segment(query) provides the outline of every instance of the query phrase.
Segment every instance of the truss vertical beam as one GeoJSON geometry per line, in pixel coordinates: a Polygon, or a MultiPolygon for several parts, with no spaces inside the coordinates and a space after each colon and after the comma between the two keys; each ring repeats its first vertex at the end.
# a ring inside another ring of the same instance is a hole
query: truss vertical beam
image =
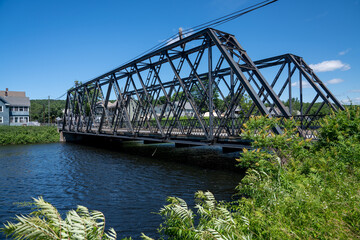
{"type": "MultiPolygon", "coordinates": [[[[107,135],[134,139],[145,138],[155,138],[159,141],[169,141],[175,139],[183,141],[195,141],[208,144],[215,144],[241,139],[240,130],[249,117],[260,114],[287,118],[297,112],[293,110],[300,110],[300,119],[305,121],[301,129],[303,136],[313,136],[309,128],[326,104],[336,111],[345,109],[334,96],[300,57],[287,54],[253,62],[234,36],[214,29],[205,29],[139,58],[68,91],[63,121],[63,130],[76,133],[107,135]],[[307,80],[316,93],[308,108],[304,109],[303,82],[307,80]],[[299,70],[300,109],[292,103],[292,98],[299,96],[292,85],[298,77],[293,73],[299,70]],[[262,68],[280,67],[272,78],[272,83],[268,83],[262,73],[262,68]],[[114,112],[108,107],[113,90],[116,102],[114,112]],[[242,105],[247,95],[251,98],[251,106],[242,105]],[[215,95],[225,102],[220,107],[214,99],[215,95]],[[160,74],[161,66],[169,66],[170,74],[165,70],[160,74]],[[202,117],[202,113],[209,111],[209,119],[202,117]],[[163,105],[159,107],[160,97],[166,100],[163,105]],[[307,114],[315,108],[315,117],[307,114]],[[288,94],[283,94],[288,86],[288,94]],[[288,100],[289,108],[284,107],[288,100]],[[205,50],[208,56],[203,57],[205,50]],[[187,118],[179,118],[185,114],[187,118]],[[285,78],[279,78],[286,74],[285,78]]],[[[283,132],[277,126],[273,131],[277,133],[283,132]]]]}
{"type": "Polygon", "coordinates": [[[168,53],[169,52],[166,52],[166,56],[171,67],[182,88],[183,89],[187,99],[189,100],[189,102],[193,109],[195,113],[195,115],[200,124],[202,129],[203,129],[205,136],[209,137],[208,136],[208,132],[205,127],[200,116],[196,107],[194,103],[196,103],[195,102],[188,90],[185,84],[182,79],[177,72],[175,67],[168,53]]]}
{"type": "MultiPolygon", "coordinates": [[[[229,53],[224,47],[220,41],[211,29],[209,29],[209,34],[211,38],[215,43],[227,61],[230,66],[234,71],[237,76],[246,90],[247,92],[255,103],[262,114],[271,117],[271,115],[264,104],[261,100],[244,75],[238,65],[233,59],[229,53]]],[[[281,134],[282,133],[281,129],[277,126],[274,130],[277,134],[281,134]]],[[[289,114],[285,115],[289,117],[289,114]]]]}
{"type": "MultiPolygon", "coordinates": [[[[315,78],[316,82],[320,85],[325,92],[331,99],[336,105],[340,110],[345,110],[344,106],[338,101],[338,100],[330,91],[326,86],[318,77],[313,71],[312,69],[311,71],[311,75],[315,78]]],[[[307,64],[306,62],[302,61],[301,57],[301,62],[307,69],[311,69],[307,64]]],[[[294,57],[293,58],[294,60],[294,57]]]]}
{"type": "Polygon", "coordinates": [[[213,123],[214,119],[213,112],[213,84],[212,65],[212,46],[210,40],[211,40],[209,37],[208,42],[209,40],[208,47],[208,79],[209,105],[209,135],[208,139],[212,141],[214,136],[212,135],[214,134],[213,129],[213,123]]]}
{"type": "MultiPolygon", "coordinates": [[[[104,113],[106,112],[108,107],[107,108],[108,104],[110,95],[113,82],[113,80],[110,80],[109,83],[105,99],[105,102],[103,102],[103,112],[101,117],[100,124],[98,130],[99,134],[101,131],[103,126],[104,120],[106,114],[104,113]]],[[[108,119],[107,120],[108,122],[108,119]]]]}

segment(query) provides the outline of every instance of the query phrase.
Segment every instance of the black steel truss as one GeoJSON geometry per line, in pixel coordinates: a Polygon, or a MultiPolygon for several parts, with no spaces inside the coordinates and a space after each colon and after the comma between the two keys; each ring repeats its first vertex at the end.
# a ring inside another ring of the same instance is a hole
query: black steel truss
{"type": "MultiPolygon", "coordinates": [[[[253,62],[233,35],[213,29],[207,28],[135,60],[68,91],[62,131],[86,134],[98,134],[130,139],[150,139],[156,141],[187,141],[208,144],[241,142],[241,128],[248,118],[255,115],[262,115],[288,118],[293,116],[301,122],[300,133],[305,137],[316,137],[316,122],[324,108],[329,108],[335,111],[345,109],[342,105],[320,80],[302,58],[291,54],[287,54],[253,62]],[[310,88],[313,93],[307,93],[304,101],[304,88],[310,88]],[[270,82],[266,80],[262,73],[268,70],[267,77],[270,82]],[[294,95],[298,106],[294,106],[294,95]]],[[[279,126],[272,130],[276,133],[283,132],[279,126]]]]}

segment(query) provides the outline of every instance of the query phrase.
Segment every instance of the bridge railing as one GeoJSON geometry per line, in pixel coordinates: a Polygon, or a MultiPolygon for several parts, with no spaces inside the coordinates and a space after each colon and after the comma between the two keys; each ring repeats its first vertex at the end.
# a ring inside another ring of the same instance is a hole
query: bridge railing
{"type": "MultiPolygon", "coordinates": [[[[64,126],[64,130],[86,133],[101,133],[114,135],[118,136],[125,135],[128,137],[149,136],[160,139],[183,136],[201,138],[206,139],[206,131],[210,131],[211,127],[208,117],[204,119],[204,125],[202,127],[197,120],[197,119],[192,118],[187,119],[170,120],[161,120],[160,124],[165,135],[162,135],[158,129],[158,123],[155,119],[151,119],[144,125],[142,121],[135,121],[131,122],[134,129],[134,133],[130,133],[127,128],[127,124],[123,122],[118,124],[116,128],[112,128],[111,124],[107,122],[104,123],[102,132],[98,132],[99,123],[93,123],[90,128],[87,128],[87,121],[73,121],[70,130],[69,125],[64,126]]],[[[241,138],[241,129],[243,129],[243,125],[249,120],[249,117],[238,117],[234,118],[229,118],[224,121],[222,118],[214,118],[212,129],[215,131],[215,139],[241,138]]],[[[294,116],[293,118],[297,123],[299,134],[306,139],[317,139],[321,120],[327,115],[305,115],[303,116],[294,116]]],[[[283,130],[282,124],[284,117],[280,116],[275,117],[279,119],[279,127],[283,130]]]]}

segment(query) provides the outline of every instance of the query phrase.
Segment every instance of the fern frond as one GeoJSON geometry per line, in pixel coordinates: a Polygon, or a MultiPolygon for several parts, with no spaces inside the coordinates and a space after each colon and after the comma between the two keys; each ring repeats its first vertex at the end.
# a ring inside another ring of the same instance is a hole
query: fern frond
{"type": "Polygon", "coordinates": [[[19,239],[28,238],[27,236],[31,235],[35,239],[39,238],[48,239],[59,239],[55,232],[48,227],[47,226],[43,221],[43,220],[36,216],[28,217],[29,216],[24,216],[20,215],[22,216],[15,216],[19,223],[15,224],[10,223],[4,224],[4,229],[1,230],[8,236],[10,236],[16,239],[19,239]]]}
{"type": "Polygon", "coordinates": [[[33,215],[44,216],[46,220],[46,223],[51,226],[54,226],[57,231],[56,230],[56,234],[59,238],[62,226],[61,224],[63,220],[62,219],[59,212],[57,210],[53,205],[47,202],[41,197],[41,196],[36,199],[37,198],[33,198],[35,204],[38,210],[37,213],[39,214],[35,214],[33,215]]]}
{"type": "Polygon", "coordinates": [[[216,203],[217,203],[215,198],[213,194],[209,191],[205,192],[204,194],[206,198],[205,201],[207,205],[210,209],[214,209],[216,205],[216,203]]]}
{"type": "Polygon", "coordinates": [[[103,213],[99,211],[93,210],[95,211],[91,211],[90,214],[91,218],[94,220],[96,228],[98,229],[98,233],[100,236],[101,238],[104,234],[105,228],[105,217],[103,213]]]}
{"type": "Polygon", "coordinates": [[[233,218],[231,214],[226,208],[222,207],[219,207],[217,208],[221,214],[221,217],[227,221],[228,223],[235,224],[235,220],[233,218]]]}
{"type": "Polygon", "coordinates": [[[49,203],[45,202],[43,198],[39,197],[38,199],[33,199],[37,209],[28,216],[19,215],[21,216],[16,216],[17,223],[15,224],[8,221],[1,230],[7,237],[11,237],[15,239],[21,239],[52,240],[57,239],[62,240],[69,239],[105,239],[116,240],[116,232],[111,228],[107,234],[106,232],[104,238],[105,220],[104,215],[98,211],[90,211],[85,207],[79,205],[76,211],[70,210],[66,215],[65,221],[63,220],[55,207],[49,203]]]}
{"type": "Polygon", "coordinates": [[[229,240],[225,238],[219,233],[219,232],[213,229],[210,228],[206,230],[210,233],[213,238],[213,239],[220,240],[229,240]]]}
{"type": "Polygon", "coordinates": [[[78,205],[76,211],[80,217],[86,217],[84,218],[90,217],[90,214],[88,208],[87,208],[84,206],[78,205]]]}
{"type": "Polygon", "coordinates": [[[154,239],[147,236],[143,233],[141,233],[141,238],[145,240],[154,240],[154,239]]]}
{"type": "Polygon", "coordinates": [[[106,234],[105,232],[105,236],[110,240],[115,240],[117,239],[117,235],[116,231],[112,228],[110,228],[106,234]]]}

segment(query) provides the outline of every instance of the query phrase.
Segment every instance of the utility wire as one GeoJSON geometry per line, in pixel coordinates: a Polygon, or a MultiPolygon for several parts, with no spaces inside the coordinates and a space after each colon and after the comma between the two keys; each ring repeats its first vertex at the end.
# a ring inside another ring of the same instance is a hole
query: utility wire
{"type": "Polygon", "coordinates": [[[207,22],[193,27],[183,31],[184,33],[188,33],[191,31],[197,31],[201,30],[205,28],[217,26],[227,22],[235,19],[245,14],[258,9],[260,8],[278,1],[279,0],[266,0],[261,2],[245,8],[234,12],[230,14],[221,17],[207,22]]]}
{"type": "MultiPolygon", "coordinates": [[[[191,33],[200,31],[206,28],[215,27],[221,25],[225,23],[233,20],[241,16],[273,3],[279,0],[266,0],[261,2],[242,9],[221,17],[187,29],[183,30],[183,34],[188,36],[192,34],[191,33]]],[[[151,48],[136,56],[122,65],[124,65],[142,56],[143,56],[147,53],[157,50],[165,46],[171,41],[179,37],[177,33],[164,40],[158,44],[151,48]]]]}
{"type": "MultiPolygon", "coordinates": [[[[223,24],[233,20],[239,17],[256,10],[271,4],[278,1],[279,0],[266,0],[250,6],[245,8],[226,15],[207,22],[194,26],[194,27],[183,30],[182,32],[185,37],[191,35],[192,33],[200,31],[206,28],[215,27],[223,24]]],[[[177,33],[162,41],[158,44],[147,50],[143,52],[126,62],[119,66],[122,66],[131,62],[138,58],[139,58],[150,52],[155,51],[169,44],[170,41],[173,41],[180,37],[177,33]]],[[[56,99],[58,99],[64,96],[67,93],[65,93],[60,97],[56,99]]]]}
{"type": "Polygon", "coordinates": [[[54,99],[51,100],[59,100],[67,94],[67,92],[65,92],[65,93],[58,97],[54,99]]]}

